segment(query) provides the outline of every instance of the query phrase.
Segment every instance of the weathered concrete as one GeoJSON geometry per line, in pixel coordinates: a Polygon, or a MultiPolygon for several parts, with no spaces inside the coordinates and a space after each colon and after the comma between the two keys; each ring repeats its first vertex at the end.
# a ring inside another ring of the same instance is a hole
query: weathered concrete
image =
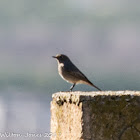
{"type": "Polygon", "coordinates": [[[124,91],[90,92],[84,92],[78,91],[76,92],[62,92],[53,94],[53,99],[51,103],[51,124],[52,140],[140,140],[140,91],[124,91]]]}

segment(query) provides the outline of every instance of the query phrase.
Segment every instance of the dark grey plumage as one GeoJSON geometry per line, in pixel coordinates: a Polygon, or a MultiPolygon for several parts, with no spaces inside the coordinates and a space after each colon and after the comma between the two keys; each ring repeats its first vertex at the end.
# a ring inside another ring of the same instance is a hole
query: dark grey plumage
{"type": "Polygon", "coordinates": [[[66,55],[62,54],[58,54],[58,55],[52,57],[55,58],[56,58],[58,63],[58,70],[59,74],[62,78],[68,82],[73,84],[71,88],[70,89],[71,92],[72,90],[76,84],[86,84],[92,86],[101,91],[102,90],[89,81],[87,77],[76,67],[66,55]]]}

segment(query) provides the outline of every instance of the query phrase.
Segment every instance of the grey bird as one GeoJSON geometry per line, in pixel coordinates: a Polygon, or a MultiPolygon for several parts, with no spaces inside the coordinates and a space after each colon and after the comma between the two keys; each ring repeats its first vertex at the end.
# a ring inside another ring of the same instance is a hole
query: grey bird
{"type": "Polygon", "coordinates": [[[59,74],[62,78],[68,82],[74,84],[70,87],[70,91],[72,91],[76,84],[86,84],[92,86],[100,91],[102,90],[96,86],[91,82],[88,79],[80,70],[76,67],[66,55],[62,54],[57,54],[59,55],[53,56],[52,57],[57,59],[58,65],[58,70],[59,74]]]}

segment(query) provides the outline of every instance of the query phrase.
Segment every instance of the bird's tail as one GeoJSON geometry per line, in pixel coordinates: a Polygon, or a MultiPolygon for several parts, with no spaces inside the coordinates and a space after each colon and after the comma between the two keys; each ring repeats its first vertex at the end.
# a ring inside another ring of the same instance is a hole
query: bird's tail
{"type": "Polygon", "coordinates": [[[103,91],[101,89],[96,86],[88,80],[88,81],[87,85],[88,83],[91,87],[92,86],[100,91],[103,91]]]}

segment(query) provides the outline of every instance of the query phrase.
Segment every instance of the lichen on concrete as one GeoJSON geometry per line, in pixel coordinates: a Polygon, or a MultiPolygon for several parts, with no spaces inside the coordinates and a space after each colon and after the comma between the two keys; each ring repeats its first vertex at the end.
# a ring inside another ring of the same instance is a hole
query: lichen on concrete
{"type": "Polygon", "coordinates": [[[140,91],[117,91],[95,92],[84,92],[78,91],[76,92],[61,92],[53,94],[53,99],[51,103],[51,132],[61,134],[51,138],[54,140],[59,140],[63,139],[68,140],[130,140],[136,139],[134,140],[140,139],[140,91]]]}

